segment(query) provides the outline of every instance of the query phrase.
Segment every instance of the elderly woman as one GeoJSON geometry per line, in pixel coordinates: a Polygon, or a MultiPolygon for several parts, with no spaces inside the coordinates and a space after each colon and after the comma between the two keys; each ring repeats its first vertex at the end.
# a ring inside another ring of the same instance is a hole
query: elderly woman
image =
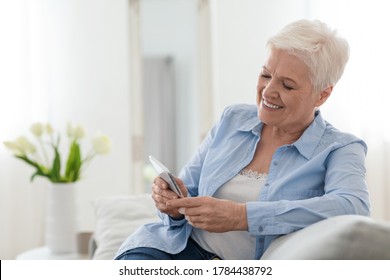
{"type": "Polygon", "coordinates": [[[350,134],[341,132],[324,120],[318,108],[328,99],[341,76],[348,59],[349,49],[347,42],[319,21],[300,20],[289,24],[277,34],[269,39],[267,45],[269,53],[258,79],[256,105],[236,105],[228,107],[200,146],[197,152],[183,169],[177,181],[185,197],[181,198],[167,188],[167,184],[160,178],[155,179],[152,196],[161,217],[161,222],[143,226],[126,240],[118,251],[117,259],[259,259],[273,240],[278,237],[306,227],[325,218],[346,214],[370,215],[369,197],[365,180],[365,159],[367,147],[363,141],[350,134]]]}

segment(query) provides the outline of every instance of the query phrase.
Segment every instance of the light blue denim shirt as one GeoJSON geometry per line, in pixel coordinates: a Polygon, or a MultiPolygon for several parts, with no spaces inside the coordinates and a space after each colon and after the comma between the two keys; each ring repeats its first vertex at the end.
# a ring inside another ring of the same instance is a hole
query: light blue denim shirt
{"type": "MultiPolygon", "coordinates": [[[[281,146],[274,154],[270,166],[267,180],[258,197],[251,202],[246,202],[248,231],[256,237],[256,251],[254,259],[259,259],[274,238],[301,229],[323,219],[333,216],[347,214],[370,215],[370,202],[365,177],[365,159],[367,147],[364,142],[351,134],[340,132],[322,118],[321,113],[317,111],[314,120],[299,139],[293,144],[281,146]]],[[[225,109],[220,120],[214,125],[194,156],[184,167],[179,176],[187,187],[191,196],[213,196],[217,189],[232,178],[251,162],[260,138],[263,124],[259,120],[256,105],[239,104],[231,106],[225,109]]],[[[117,255],[135,247],[153,247],[174,254],[184,249],[193,227],[184,220],[175,221],[165,214],[159,213],[162,222],[144,225],[128,238],[119,249],[117,255]]]]}

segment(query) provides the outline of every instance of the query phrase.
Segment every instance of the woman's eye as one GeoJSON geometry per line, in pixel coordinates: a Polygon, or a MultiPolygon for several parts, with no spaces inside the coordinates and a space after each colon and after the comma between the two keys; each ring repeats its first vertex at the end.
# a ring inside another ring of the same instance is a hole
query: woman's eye
{"type": "Polygon", "coordinates": [[[261,74],[261,77],[267,79],[271,78],[271,76],[267,74],[261,74]]]}
{"type": "Polygon", "coordinates": [[[283,84],[284,88],[288,90],[293,90],[294,88],[284,83],[283,84]]]}

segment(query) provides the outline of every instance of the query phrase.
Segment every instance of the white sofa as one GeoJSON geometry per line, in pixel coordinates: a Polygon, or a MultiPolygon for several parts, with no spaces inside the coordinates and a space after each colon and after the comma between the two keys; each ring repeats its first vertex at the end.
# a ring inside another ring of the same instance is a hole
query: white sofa
{"type": "MultiPolygon", "coordinates": [[[[290,259],[309,260],[324,259],[328,260],[333,259],[340,260],[347,259],[351,260],[360,259],[390,259],[390,222],[374,220],[370,218],[356,215],[344,215],[330,218],[319,222],[299,231],[280,237],[273,242],[261,258],[270,260],[277,259],[286,260],[290,259]]],[[[116,196],[97,199],[93,202],[96,216],[96,227],[90,246],[91,258],[99,260],[106,259],[112,259],[120,245],[136,228],[145,223],[158,220],[154,204],[149,193],[131,196],[116,196]]]]}

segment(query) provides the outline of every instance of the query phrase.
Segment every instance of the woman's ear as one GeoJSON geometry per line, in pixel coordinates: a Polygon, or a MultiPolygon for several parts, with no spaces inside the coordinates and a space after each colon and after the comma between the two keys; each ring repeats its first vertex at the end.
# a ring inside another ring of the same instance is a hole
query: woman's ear
{"type": "Polygon", "coordinates": [[[329,97],[331,94],[333,90],[333,85],[331,85],[320,92],[316,103],[316,107],[318,107],[325,103],[325,102],[329,97]]]}

